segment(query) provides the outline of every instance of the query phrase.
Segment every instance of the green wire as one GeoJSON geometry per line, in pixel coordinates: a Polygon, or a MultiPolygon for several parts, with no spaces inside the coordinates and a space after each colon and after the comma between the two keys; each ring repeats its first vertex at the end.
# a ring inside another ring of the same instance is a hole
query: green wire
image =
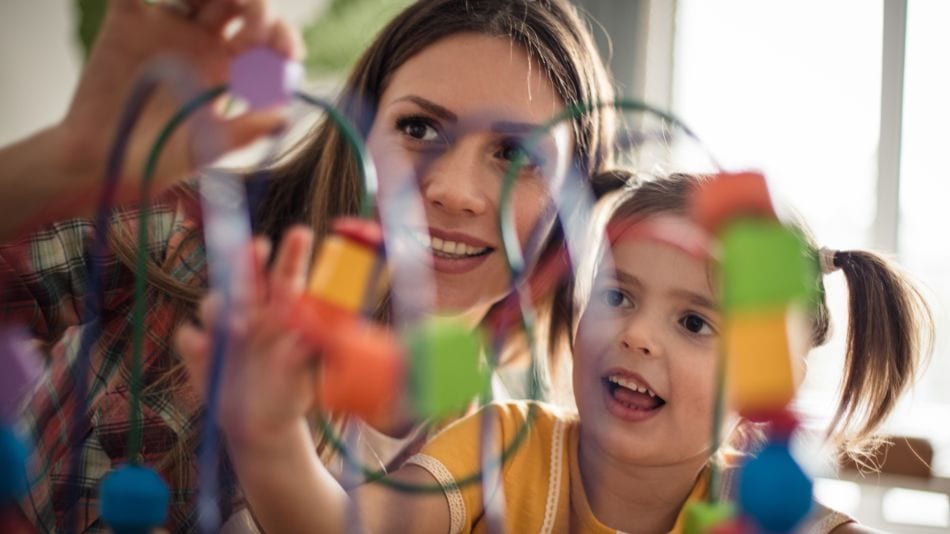
{"type": "Polygon", "coordinates": [[[182,123],[195,111],[227,91],[227,85],[221,85],[206,91],[185,104],[169,121],[157,136],[147,159],[141,185],[141,201],[138,218],[138,241],[135,272],[135,286],[133,316],[133,354],[131,384],[131,427],[128,443],[128,457],[131,464],[137,464],[142,440],[143,426],[141,408],[143,350],[145,326],[145,293],[147,278],[148,224],[148,201],[151,185],[161,152],[176,128],[182,123]]]}
{"type": "Polygon", "coordinates": [[[320,98],[298,91],[294,95],[309,104],[325,111],[331,120],[335,124],[349,146],[356,154],[358,169],[361,179],[362,190],[360,196],[359,217],[365,219],[373,219],[376,211],[376,199],[378,195],[378,176],[375,166],[366,149],[361,136],[350,120],[341,113],[335,106],[320,98]]]}

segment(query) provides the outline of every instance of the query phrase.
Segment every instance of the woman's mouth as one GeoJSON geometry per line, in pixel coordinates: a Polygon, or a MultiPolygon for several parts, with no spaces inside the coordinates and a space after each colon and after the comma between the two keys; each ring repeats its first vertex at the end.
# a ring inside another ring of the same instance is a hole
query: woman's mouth
{"type": "Polygon", "coordinates": [[[461,259],[484,255],[488,253],[493,249],[487,246],[478,246],[459,241],[450,240],[437,237],[432,237],[427,233],[412,231],[411,234],[417,243],[429,250],[432,255],[438,257],[452,259],[461,259]]]}
{"type": "Polygon", "coordinates": [[[608,410],[614,415],[621,419],[632,422],[641,421],[656,415],[667,402],[643,382],[626,374],[612,373],[602,378],[608,410]]]}
{"type": "Polygon", "coordinates": [[[495,248],[477,239],[465,235],[431,229],[429,233],[422,231],[410,230],[413,241],[425,249],[431,256],[433,269],[437,272],[452,274],[461,274],[472,270],[484,263],[495,248]]]}

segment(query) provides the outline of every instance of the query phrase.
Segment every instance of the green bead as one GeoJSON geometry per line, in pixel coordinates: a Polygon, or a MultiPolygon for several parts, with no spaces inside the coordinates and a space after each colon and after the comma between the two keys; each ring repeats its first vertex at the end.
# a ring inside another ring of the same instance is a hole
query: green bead
{"type": "Polygon", "coordinates": [[[701,501],[688,503],[686,507],[684,526],[684,534],[705,534],[715,527],[731,519],[735,514],[735,508],[733,504],[728,502],[714,502],[701,501]]]}
{"type": "Polygon", "coordinates": [[[800,233],[772,220],[741,219],[730,224],[721,235],[721,261],[722,301],[725,311],[755,311],[784,307],[794,302],[798,302],[811,306],[817,301],[818,283],[818,259],[800,233]]]}
{"type": "Polygon", "coordinates": [[[452,320],[436,318],[427,320],[410,331],[406,341],[411,356],[410,385],[411,396],[416,412],[425,417],[439,418],[462,410],[488,387],[490,374],[481,357],[482,345],[480,334],[452,320]]]}

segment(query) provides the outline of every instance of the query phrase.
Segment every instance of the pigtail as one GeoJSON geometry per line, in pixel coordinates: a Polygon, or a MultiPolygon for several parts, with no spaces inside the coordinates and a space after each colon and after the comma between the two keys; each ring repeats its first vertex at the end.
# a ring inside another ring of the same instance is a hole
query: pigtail
{"type": "Polygon", "coordinates": [[[834,265],[840,268],[846,279],[849,295],[849,319],[844,370],[839,401],[827,435],[841,447],[843,453],[860,463],[877,443],[874,439],[875,431],[891,412],[900,397],[911,384],[921,363],[921,356],[930,352],[933,342],[933,318],[924,297],[895,266],[879,255],[864,251],[839,251],[834,256],[834,265]]]}

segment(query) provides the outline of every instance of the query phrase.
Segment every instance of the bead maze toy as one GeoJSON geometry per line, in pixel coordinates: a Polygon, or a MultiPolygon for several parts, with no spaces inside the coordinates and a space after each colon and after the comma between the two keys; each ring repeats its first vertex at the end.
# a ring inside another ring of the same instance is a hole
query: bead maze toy
{"type": "MultiPolygon", "coordinates": [[[[301,67],[262,48],[244,54],[234,62],[229,85],[199,92],[173,117],[157,139],[144,172],[142,199],[146,199],[158,156],[170,135],[194,111],[229,91],[254,109],[298,99],[322,109],[340,129],[356,155],[364,186],[359,215],[338,218],[318,249],[305,296],[299,301],[290,325],[321,355],[320,408],[374,421],[384,407],[405,397],[420,419],[437,420],[462,410],[475,399],[490,401],[490,377],[497,362],[487,353],[497,332],[475,332],[451,320],[424,317],[396,328],[374,321],[374,306],[381,294],[401,289],[387,282],[393,278],[390,256],[398,231],[383,210],[376,210],[376,172],[356,129],[333,105],[296,90],[301,67]]],[[[735,505],[718,499],[711,480],[709,500],[689,503],[686,532],[790,532],[807,513],[811,504],[811,482],[789,453],[788,442],[798,423],[787,409],[797,385],[795,323],[789,317],[813,304],[816,260],[805,253],[801,237],[779,224],[762,174],[720,172],[694,199],[692,217],[718,244],[723,305],[727,318],[718,395],[746,417],[770,424],[769,444],[741,468],[739,500],[735,505]]],[[[228,314],[239,308],[240,281],[248,266],[243,255],[251,236],[244,189],[233,176],[209,175],[201,183],[211,288],[225,296],[225,305],[213,328],[214,344],[199,463],[200,479],[199,509],[201,530],[212,533],[220,527],[216,501],[219,444],[214,419],[222,363],[229,349],[228,314]]],[[[155,471],[139,462],[141,432],[140,393],[148,210],[143,206],[140,218],[132,392],[128,464],[119,467],[103,480],[99,492],[102,519],[116,532],[147,532],[165,522],[170,490],[155,471]]],[[[652,112],[696,138],[677,118],[639,102],[578,103],[533,132],[506,174],[502,188],[498,222],[522,328],[532,340],[534,316],[524,283],[528,266],[537,258],[525,257],[514,230],[511,196],[515,178],[544,134],[556,125],[603,107],[652,112]]],[[[129,99],[111,156],[92,249],[103,250],[109,209],[131,129],[154,87],[162,80],[183,80],[182,68],[161,65],[145,74],[129,99]]],[[[12,431],[9,414],[0,429],[0,505],[9,506],[24,490],[26,449],[12,431]]],[[[95,326],[100,307],[97,262],[90,262],[92,287],[86,303],[93,326],[83,332],[80,357],[86,359],[99,330],[95,326]]],[[[521,443],[517,435],[498,457],[483,456],[482,469],[459,481],[459,485],[486,482],[521,443]]],[[[322,429],[355,471],[370,480],[382,474],[358,463],[347,451],[346,441],[324,418],[322,429]]],[[[33,370],[5,377],[13,386],[0,389],[5,415],[12,413],[12,391],[29,382],[33,370]]],[[[581,221],[559,197],[558,208],[571,250],[581,221]]],[[[706,257],[711,249],[685,232],[672,240],[695,255],[706,257]]],[[[538,359],[531,345],[530,397],[543,396],[538,359]]],[[[25,359],[4,337],[2,362],[40,361],[35,355],[25,359]]],[[[408,493],[441,491],[441,487],[388,483],[408,493]]],[[[493,504],[485,507],[493,528],[503,510],[493,504]]],[[[582,199],[581,211],[590,210],[591,199],[572,195],[572,200],[582,199]]],[[[643,239],[658,238],[659,230],[645,228],[643,239]]],[[[490,425],[484,425],[483,445],[492,439],[490,425]]],[[[85,388],[87,376],[76,376],[78,387],[85,388]]],[[[530,416],[518,435],[523,436],[531,422],[530,416]]]]}

